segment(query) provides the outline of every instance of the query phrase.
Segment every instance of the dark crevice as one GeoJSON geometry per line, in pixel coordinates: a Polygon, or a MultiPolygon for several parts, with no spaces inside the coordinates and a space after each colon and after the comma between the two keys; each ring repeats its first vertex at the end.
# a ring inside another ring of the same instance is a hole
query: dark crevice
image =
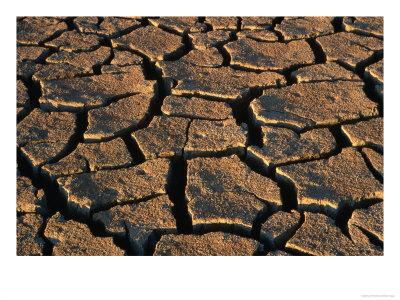
{"type": "Polygon", "coordinates": [[[358,150],[361,154],[368,168],[375,178],[382,184],[383,184],[383,178],[382,174],[379,173],[373,166],[371,162],[365,153],[359,149],[358,150]]]}
{"type": "Polygon", "coordinates": [[[156,230],[150,234],[150,235],[146,243],[143,248],[144,252],[143,253],[144,256],[153,256],[154,254],[157,243],[159,242],[163,234],[160,232],[156,230]]]}
{"type": "Polygon", "coordinates": [[[292,181],[292,180],[285,176],[281,174],[276,173],[276,169],[272,168],[271,172],[272,174],[271,175],[277,183],[279,188],[280,188],[280,193],[282,204],[282,210],[286,212],[290,212],[292,209],[297,210],[298,206],[297,195],[297,189],[295,185],[292,181]]]}
{"type": "Polygon", "coordinates": [[[95,64],[92,68],[94,76],[95,75],[101,75],[102,73],[101,71],[102,65],[98,64],[96,66],[95,64]]]}
{"type": "Polygon", "coordinates": [[[374,205],[383,201],[382,199],[364,199],[352,205],[348,204],[343,204],[339,205],[337,215],[336,213],[335,221],[335,225],[341,229],[342,233],[351,239],[350,233],[349,232],[348,223],[355,209],[366,209],[371,206],[374,205]]]}
{"type": "Polygon", "coordinates": [[[258,213],[253,223],[252,229],[251,232],[252,237],[256,239],[259,239],[262,225],[269,217],[273,215],[276,211],[273,207],[266,204],[264,209],[258,213]]]}
{"type": "Polygon", "coordinates": [[[74,22],[75,17],[67,17],[65,20],[65,22],[67,25],[69,31],[71,31],[75,30],[75,26],[73,20],[74,22]]]}
{"type": "Polygon", "coordinates": [[[104,21],[104,17],[97,17],[98,20],[96,26],[99,27],[102,23],[104,21]]]}
{"type": "Polygon", "coordinates": [[[251,88],[249,95],[240,101],[230,104],[232,108],[232,112],[237,124],[246,123],[248,132],[248,146],[255,145],[259,147],[263,146],[262,134],[261,127],[254,122],[254,117],[249,107],[250,103],[255,99],[261,96],[264,91],[260,88],[251,88]]]}
{"type": "Polygon", "coordinates": [[[276,25],[280,24],[284,19],[284,17],[275,17],[277,18],[273,19],[272,24],[270,30],[271,31],[272,31],[276,34],[278,38],[278,42],[280,42],[284,43],[285,41],[283,36],[281,32],[276,30],[276,25]]]}
{"type": "Polygon", "coordinates": [[[321,64],[326,62],[327,60],[326,55],[323,50],[321,46],[315,39],[311,38],[310,39],[306,39],[306,41],[309,45],[314,54],[315,58],[315,63],[317,64],[321,64]]]}
{"type": "Polygon", "coordinates": [[[141,26],[143,27],[145,27],[151,24],[150,23],[148,20],[148,17],[142,17],[140,20],[141,26]]]}
{"type": "Polygon", "coordinates": [[[174,205],[173,209],[173,213],[176,219],[177,229],[179,233],[184,233],[188,234],[193,232],[192,220],[190,214],[188,210],[186,197],[185,192],[187,181],[187,162],[181,157],[175,157],[170,159],[171,163],[169,174],[168,173],[167,192],[169,198],[174,205]]]}
{"type": "Polygon", "coordinates": [[[137,165],[142,163],[145,162],[145,157],[139,146],[137,142],[130,134],[125,134],[127,135],[122,136],[122,138],[126,145],[128,150],[130,153],[134,163],[134,165],[137,165]]]}
{"type": "Polygon", "coordinates": [[[188,54],[192,49],[193,51],[193,45],[190,38],[189,37],[188,33],[185,33],[182,38],[182,42],[184,45],[184,51],[179,54],[179,55],[174,58],[174,60],[177,60],[188,54]]]}
{"type": "Polygon", "coordinates": [[[45,218],[38,231],[38,235],[44,242],[43,252],[43,256],[51,256],[53,252],[53,248],[54,246],[52,242],[46,237],[44,233],[49,219],[47,218],[45,218]]]}
{"type": "Polygon", "coordinates": [[[373,233],[361,227],[356,225],[362,232],[362,233],[366,235],[371,243],[383,249],[383,241],[377,236],[373,233]]]}
{"type": "Polygon", "coordinates": [[[223,57],[223,61],[221,65],[222,66],[230,66],[231,60],[231,56],[227,50],[225,49],[223,45],[217,45],[215,47],[221,55],[223,57]]]}
{"type": "Polygon", "coordinates": [[[107,47],[112,49],[112,44],[110,38],[106,37],[107,36],[102,36],[99,40],[99,45],[102,46],[107,47]]]}
{"type": "Polygon", "coordinates": [[[383,59],[383,52],[379,51],[375,51],[373,55],[369,58],[365,60],[358,63],[355,68],[355,73],[362,79],[364,79],[364,75],[365,69],[366,67],[375,63],[383,59]]]}
{"type": "Polygon", "coordinates": [[[329,130],[333,136],[335,140],[336,144],[336,149],[335,154],[339,154],[342,150],[344,148],[350,147],[352,146],[351,142],[347,136],[342,130],[340,125],[334,125],[330,127],[329,126],[329,130]]]}
{"type": "Polygon", "coordinates": [[[48,37],[42,41],[38,43],[38,46],[45,47],[45,44],[55,39],[56,39],[61,36],[61,34],[65,32],[65,30],[59,30],[61,31],[57,31],[54,33],[49,37],[48,37]]]}
{"type": "Polygon", "coordinates": [[[333,25],[334,29],[334,33],[338,33],[344,31],[343,24],[343,17],[335,17],[331,23],[333,25]]]}
{"type": "Polygon", "coordinates": [[[32,77],[31,77],[27,80],[23,78],[20,78],[24,84],[27,88],[30,101],[30,105],[32,109],[35,108],[40,108],[39,99],[42,95],[42,93],[40,83],[32,80],[32,77]]]}
{"type": "Polygon", "coordinates": [[[241,31],[242,23],[242,18],[241,17],[237,17],[238,20],[237,25],[237,32],[240,32],[241,31]]]}
{"type": "Polygon", "coordinates": [[[342,233],[346,236],[351,239],[351,237],[349,233],[348,224],[349,219],[350,219],[352,214],[355,209],[355,208],[351,206],[346,204],[341,204],[343,205],[339,205],[338,211],[335,220],[335,225],[341,229],[342,233]]]}
{"type": "Polygon", "coordinates": [[[298,82],[297,78],[291,74],[291,73],[295,71],[295,70],[288,69],[283,72],[283,76],[285,77],[286,82],[285,86],[289,86],[295,84],[299,83],[298,82]]]}

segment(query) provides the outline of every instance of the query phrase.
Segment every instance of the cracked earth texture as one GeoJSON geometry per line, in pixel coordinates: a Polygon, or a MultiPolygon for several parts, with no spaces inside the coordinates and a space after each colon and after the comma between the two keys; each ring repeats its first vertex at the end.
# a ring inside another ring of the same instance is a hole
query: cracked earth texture
{"type": "Polygon", "coordinates": [[[281,256],[312,255],[383,255],[383,17],[25,17],[18,17],[17,25],[17,255],[236,255],[281,256]]]}

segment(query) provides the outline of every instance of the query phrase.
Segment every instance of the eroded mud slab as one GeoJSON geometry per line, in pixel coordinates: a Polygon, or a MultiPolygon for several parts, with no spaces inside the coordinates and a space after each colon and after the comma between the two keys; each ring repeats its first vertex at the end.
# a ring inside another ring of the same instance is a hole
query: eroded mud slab
{"type": "Polygon", "coordinates": [[[250,256],[254,254],[260,245],[257,241],[227,233],[221,232],[212,232],[202,235],[163,235],[157,245],[154,254],[156,256],[235,256],[250,256]]]}
{"type": "Polygon", "coordinates": [[[383,215],[384,217],[383,208],[383,202],[379,203],[371,206],[365,209],[355,209],[348,223],[349,227],[356,226],[368,232],[374,236],[382,242],[383,242],[383,221],[384,223],[383,215]]]}
{"type": "Polygon", "coordinates": [[[355,243],[342,233],[342,231],[335,225],[334,220],[322,214],[305,212],[305,220],[303,224],[291,239],[286,243],[286,248],[293,251],[297,251],[303,254],[324,256],[339,255],[355,256],[374,255],[384,255],[380,248],[369,243],[368,245],[364,243],[360,244],[355,243]]]}
{"type": "Polygon", "coordinates": [[[81,34],[75,31],[65,31],[60,36],[53,40],[45,43],[46,46],[53,47],[57,48],[60,51],[76,51],[81,50],[86,51],[93,50],[100,45],[101,40],[97,35],[91,34],[81,34]]]}
{"type": "Polygon", "coordinates": [[[267,219],[265,223],[263,223],[261,227],[260,238],[261,242],[267,243],[274,249],[283,247],[286,241],[287,241],[300,225],[300,212],[294,211],[288,212],[279,211],[267,219]]]}
{"type": "Polygon", "coordinates": [[[193,50],[191,51],[186,55],[179,59],[180,62],[187,63],[197,66],[206,67],[219,67],[221,66],[223,62],[223,58],[222,56],[216,48],[209,48],[211,49],[197,50],[193,50]]]}
{"type": "Polygon", "coordinates": [[[317,41],[321,46],[326,55],[327,61],[337,61],[355,70],[358,64],[372,58],[375,52],[383,51],[383,40],[373,37],[368,37],[346,32],[341,32],[331,35],[317,38],[317,41]]]}
{"type": "Polygon", "coordinates": [[[259,212],[266,209],[265,202],[277,206],[281,205],[280,194],[277,184],[270,179],[262,176],[254,172],[235,156],[230,157],[214,158],[196,158],[188,161],[188,170],[186,192],[186,196],[188,200],[188,210],[192,217],[194,227],[201,227],[201,224],[233,224],[245,231],[250,232],[253,222],[259,212]]]}
{"type": "Polygon", "coordinates": [[[17,23],[17,42],[23,44],[27,44],[34,45],[39,43],[45,41],[55,35],[67,30],[68,28],[66,22],[59,18],[32,17],[28,17],[23,20],[18,22],[17,23]]]}
{"type": "Polygon", "coordinates": [[[46,113],[39,109],[35,109],[17,125],[17,144],[20,145],[40,143],[46,143],[67,142],[75,132],[76,128],[76,115],[68,112],[52,112],[46,113]]]}
{"type": "Polygon", "coordinates": [[[42,225],[43,221],[42,215],[29,213],[24,215],[17,218],[17,252],[16,252],[18,256],[38,256],[43,255],[44,241],[38,234],[39,230],[42,225]]]}
{"type": "Polygon", "coordinates": [[[233,119],[229,119],[222,121],[194,120],[189,124],[188,139],[184,149],[184,157],[188,158],[200,156],[212,156],[218,153],[226,155],[235,154],[243,156],[245,152],[245,148],[247,137],[247,131],[240,126],[236,125],[236,121],[233,119]]]}
{"type": "Polygon", "coordinates": [[[260,42],[247,38],[243,38],[225,45],[224,48],[227,50],[231,57],[231,65],[256,70],[279,70],[286,69],[292,66],[314,63],[315,59],[313,52],[307,42],[303,41],[293,41],[286,44],[284,43],[268,43],[260,42]]]}
{"type": "Polygon", "coordinates": [[[48,143],[44,142],[46,143],[30,144],[25,146],[21,148],[21,154],[27,161],[35,173],[37,175],[39,171],[39,167],[56,159],[65,152],[68,146],[68,142],[62,142],[48,143]]]}
{"type": "Polygon", "coordinates": [[[128,34],[112,40],[113,47],[119,47],[136,51],[146,56],[153,61],[167,59],[182,52],[185,44],[181,43],[182,38],[178,36],[162,30],[162,29],[151,26],[146,26],[135,30],[128,34]]]}
{"type": "Polygon", "coordinates": [[[167,96],[164,100],[162,108],[161,108],[163,113],[170,116],[184,117],[189,118],[198,119],[221,120],[225,120],[229,118],[233,118],[232,111],[231,107],[227,104],[222,102],[217,102],[195,97],[191,98],[172,96],[167,96]]]}
{"type": "Polygon", "coordinates": [[[276,25],[275,29],[281,32],[283,37],[285,41],[296,39],[300,39],[311,38],[323,35],[334,33],[334,28],[331,22],[333,21],[333,17],[307,17],[303,18],[289,19],[284,19],[281,23],[276,25]]]}
{"type": "Polygon", "coordinates": [[[343,26],[344,30],[378,37],[383,38],[383,17],[343,17],[343,26]]]}
{"type": "Polygon", "coordinates": [[[156,82],[152,80],[145,80],[140,66],[130,66],[127,72],[108,74],[104,74],[88,77],[59,80],[41,81],[42,96],[39,100],[41,108],[51,110],[82,111],[84,108],[89,109],[105,105],[117,97],[121,97],[136,93],[153,93],[156,82]]]}
{"type": "Polygon", "coordinates": [[[129,241],[131,246],[138,255],[143,255],[145,251],[155,234],[177,233],[176,228],[176,222],[172,212],[172,203],[166,195],[162,195],[143,202],[118,206],[113,207],[110,209],[93,214],[94,221],[101,223],[105,228],[108,233],[118,236],[123,236],[127,233],[129,237],[129,241]]]}
{"type": "Polygon", "coordinates": [[[119,138],[106,142],[83,144],[79,144],[75,150],[72,153],[55,163],[46,165],[42,167],[42,172],[51,178],[55,179],[61,176],[76,174],[86,172],[91,172],[103,169],[109,169],[127,167],[132,163],[132,158],[125,144],[122,139],[119,138]]]}
{"type": "Polygon", "coordinates": [[[155,116],[147,128],[136,131],[132,135],[137,142],[146,159],[152,159],[158,157],[168,157],[181,156],[186,140],[186,135],[189,119],[183,118],[164,116],[155,116]]]}
{"type": "Polygon", "coordinates": [[[327,62],[328,63],[314,65],[301,68],[291,73],[291,76],[297,80],[297,83],[305,82],[324,81],[348,80],[351,81],[361,81],[361,79],[354,73],[335,63],[327,62]]]}
{"type": "Polygon", "coordinates": [[[49,80],[71,78],[91,74],[93,74],[93,68],[102,64],[110,57],[111,51],[106,47],[100,47],[99,49],[89,52],[81,52],[79,53],[63,51],[55,53],[46,59],[47,64],[43,66],[40,70],[33,75],[33,79],[37,81],[44,80],[49,80]]]}
{"type": "Polygon", "coordinates": [[[110,104],[109,106],[93,109],[88,112],[88,127],[84,134],[85,141],[93,142],[107,139],[135,129],[145,121],[146,121],[149,115],[150,106],[154,99],[154,94],[139,94],[118,100],[110,104]]]}
{"type": "Polygon", "coordinates": [[[254,161],[265,168],[266,172],[272,167],[283,164],[292,162],[321,157],[334,151],[337,145],[333,136],[327,128],[316,129],[303,133],[300,135],[290,129],[268,126],[262,126],[263,140],[263,147],[250,146],[247,153],[248,159],[254,161]]]}
{"type": "Polygon", "coordinates": [[[353,146],[370,146],[376,148],[381,151],[383,151],[383,118],[375,118],[353,124],[342,125],[342,129],[343,131],[349,139],[353,146]]]}
{"type": "Polygon", "coordinates": [[[94,237],[87,225],[71,220],[66,221],[62,215],[58,212],[48,220],[44,234],[50,241],[53,245],[53,255],[60,256],[120,256],[124,255],[124,251],[116,246],[113,242],[112,237],[94,237]]]}
{"type": "Polygon", "coordinates": [[[335,218],[336,217],[338,208],[342,205],[348,205],[353,206],[361,202],[366,199],[383,198],[383,185],[375,178],[366,165],[362,156],[355,148],[344,148],[340,154],[326,159],[279,167],[276,169],[277,177],[284,176],[283,178],[292,182],[296,188],[299,208],[300,210],[304,209],[316,211],[321,211],[335,218]]]}
{"type": "Polygon", "coordinates": [[[96,17],[76,17],[73,21],[75,27],[79,32],[84,33],[91,33],[110,38],[114,37],[120,34],[139,27],[141,23],[137,20],[130,18],[108,17],[104,17],[99,26],[99,19],[96,17]]]}
{"type": "Polygon", "coordinates": [[[36,61],[40,58],[49,53],[49,49],[45,48],[46,47],[30,46],[25,46],[23,47],[17,47],[17,62],[30,61],[36,61]]]}
{"type": "Polygon", "coordinates": [[[347,120],[356,120],[362,117],[379,116],[377,103],[370,100],[363,91],[363,83],[359,82],[338,81],[336,82],[327,82],[303,83],[286,87],[279,89],[269,89],[264,91],[263,96],[253,101],[250,106],[255,116],[257,123],[261,125],[282,124],[296,130],[300,130],[313,127],[316,125],[328,125],[347,120]]]}
{"type": "Polygon", "coordinates": [[[148,197],[156,195],[165,194],[169,167],[169,162],[166,158],[148,161],[136,166],[122,169],[112,170],[102,170],[92,173],[85,173],[63,177],[56,179],[61,191],[65,196],[67,200],[67,206],[69,210],[84,218],[88,218],[90,211],[106,208],[124,201],[136,201],[148,197]]]}
{"type": "Polygon", "coordinates": [[[172,89],[172,94],[176,95],[205,96],[213,97],[225,100],[231,102],[242,98],[249,95],[251,88],[258,87],[263,88],[277,86],[278,82],[285,83],[284,76],[274,72],[264,72],[259,74],[237,70],[228,67],[214,68],[197,67],[190,64],[177,63],[173,61],[171,62],[161,62],[157,65],[163,70],[163,76],[175,79],[178,83],[176,87],[172,89]]]}

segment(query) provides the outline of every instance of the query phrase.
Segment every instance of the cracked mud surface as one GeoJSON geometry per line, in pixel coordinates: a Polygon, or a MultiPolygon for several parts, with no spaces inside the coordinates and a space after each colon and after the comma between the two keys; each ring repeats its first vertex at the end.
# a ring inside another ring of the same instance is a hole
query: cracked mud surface
{"type": "Polygon", "coordinates": [[[157,255],[293,256],[300,255],[383,255],[383,17],[314,17],[298,18],[266,17],[56,17],[25,17],[17,20],[17,255],[157,255]]]}

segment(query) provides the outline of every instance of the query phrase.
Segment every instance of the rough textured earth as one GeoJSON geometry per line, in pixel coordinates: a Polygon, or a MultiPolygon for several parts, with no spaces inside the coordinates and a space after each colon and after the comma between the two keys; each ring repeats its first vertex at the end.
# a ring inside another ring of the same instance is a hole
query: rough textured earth
{"type": "Polygon", "coordinates": [[[383,171],[383,64],[383,17],[98,17],[17,17],[17,79],[16,84],[17,132],[17,198],[17,255],[71,255],[118,256],[131,255],[214,256],[383,255],[383,171]]]}

